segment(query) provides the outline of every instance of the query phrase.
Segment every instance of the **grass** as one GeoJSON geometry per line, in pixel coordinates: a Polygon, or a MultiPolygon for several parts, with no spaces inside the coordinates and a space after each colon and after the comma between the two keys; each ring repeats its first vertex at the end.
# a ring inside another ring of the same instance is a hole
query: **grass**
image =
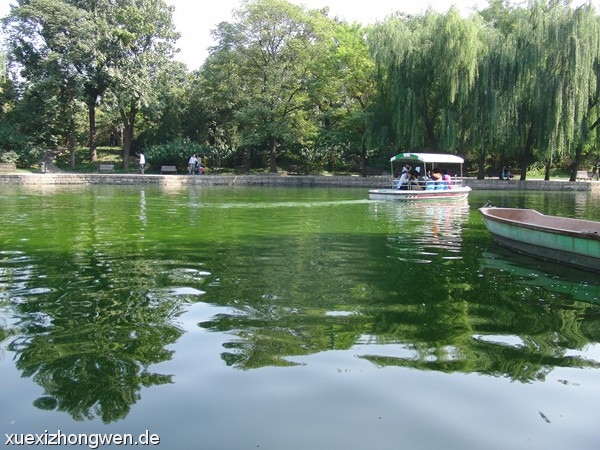
{"type": "MultiPolygon", "coordinates": [[[[138,171],[136,155],[131,155],[129,161],[129,169],[125,171],[122,167],[122,147],[117,147],[101,146],[96,148],[97,160],[92,163],[89,159],[89,147],[77,147],[75,151],[75,166],[71,167],[70,157],[69,152],[65,149],[60,149],[56,157],[56,166],[60,169],[67,172],[82,173],[97,173],[99,164],[114,164],[115,173],[137,173],[138,171]]],[[[568,180],[571,174],[556,170],[551,171],[550,180],[568,180]]],[[[536,170],[528,170],[527,175],[527,179],[544,179],[545,174],[543,168],[536,170]]],[[[234,169],[230,168],[214,168],[214,170],[209,169],[210,173],[217,173],[221,174],[230,173],[234,173],[234,169]]],[[[335,173],[321,172],[325,175],[358,175],[354,173],[349,173],[333,172],[335,173]]],[[[145,173],[160,173],[160,167],[150,167],[145,173]]],[[[37,164],[28,171],[35,172],[40,171],[37,164]]],[[[477,172],[464,173],[466,176],[477,177],[477,172]]],[[[253,169],[250,173],[265,173],[264,170],[253,169]]],[[[519,179],[520,175],[516,174],[513,179],[519,179]]]]}
{"type": "Polygon", "coordinates": [[[56,166],[62,170],[70,172],[87,173],[97,173],[99,164],[114,164],[115,173],[134,173],[138,172],[137,159],[135,156],[129,158],[129,169],[125,171],[122,167],[122,151],[121,147],[97,147],[96,152],[97,156],[97,160],[93,162],[89,160],[89,148],[85,147],[78,147],[75,151],[75,166],[71,167],[70,153],[64,148],[56,157],[56,166]]]}

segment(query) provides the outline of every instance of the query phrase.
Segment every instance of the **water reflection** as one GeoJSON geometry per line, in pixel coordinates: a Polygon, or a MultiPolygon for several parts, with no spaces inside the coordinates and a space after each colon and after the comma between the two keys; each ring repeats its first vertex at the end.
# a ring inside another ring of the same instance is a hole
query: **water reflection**
{"type": "MultiPolygon", "coordinates": [[[[230,379],[266,386],[273,371],[253,371],[253,377],[242,378],[251,368],[313,366],[319,357],[359,361],[373,370],[360,389],[377,377],[375,368],[404,367],[430,372],[478,374],[527,382],[543,380],[556,368],[600,368],[600,308],[597,302],[598,282],[537,264],[530,266],[500,253],[475,210],[466,203],[412,205],[364,200],[364,192],[353,193],[346,190],[179,189],[165,193],[165,186],[154,189],[86,189],[49,196],[29,195],[8,196],[0,206],[0,349],[12,357],[3,359],[44,389],[33,402],[37,410],[66,412],[76,420],[122,421],[142,400],[143,388],[171,384],[162,396],[153,389],[150,394],[157,403],[174,404],[171,394],[202,405],[197,379],[185,381],[189,372],[206,382],[205,394],[218,378],[222,392],[236,391],[230,379]]],[[[582,202],[564,201],[566,214],[576,213],[582,202]]],[[[522,202],[529,206],[546,202],[545,198],[529,197],[522,202]]],[[[221,397],[205,406],[207,411],[220,408],[221,397]]],[[[327,377],[326,372],[313,373],[315,381],[327,377]]],[[[398,372],[385,372],[392,379],[398,372]]]]}
{"type": "Polygon", "coordinates": [[[140,193],[140,207],[139,215],[140,225],[144,228],[145,228],[147,224],[146,207],[146,201],[145,190],[141,188],[140,193]]]}
{"type": "Polygon", "coordinates": [[[453,202],[388,202],[377,202],[372,206],[374,217],[381,217],[388,222],[390,235],[388,239],[390,247],[398,254],[397,259],[409,263],[430,263],[437,256],[444,260],[461,259],[462,227],[469,218],[469,206],[467,201],[453,202]]]}
{"type": "MultiPolygon", "coordinates": [[[[336,236],[337,247],[349,250],[340,270],[331,269],[340,265],[339,253],[334,258],[322,253],[322,244],[305,240],[306,255],[321,253],[320,270],[303,273],[292,252],[288,254],[288,261],[296,270],[294,278],[321,295],[311,300],[300,300],[296,293],[279,288],[276,295],[265,296],[259,301],[246,300],[231,313],[220,315],[199,324],[202,328],[230,334],[236,337],[225,344],[221,357],[230,366],[242,369],[303,364],[301,356],[333,350],[349,351],[379,367],[397,366],[446,372],[478,373],[509,378],[525,382],[544,379],[555,367],[600,367],[600,361],[573,354],[595,341],[597,324],[593,318],[598,311],[594,305],[577,303],[553,304],[547,296],[540,300],[545,284],[540,276],[525,289],[514,273],[502,280],[490,272],[490,262],[481,261],[481,244],[471,235],[471,242],[465,247],[464,230],[473,214],[467,204],[409,206],[386,202],[369,204],[369,213],[377,229],[384,233],[361,238],[360,242],[347,236],[336,236]],[[368,254],[368,265],[355,255],[368,254]]],[[[553,298],[577,300],[574,286],[564,285],[553,298]]],[[[282,286],[287,282],[270,271],[271,277],[282,286]]]]}
{"type": "Polygon", "coordinates": [[[498,283],[504,283],[498,278],[503,277],[508,281],[521,285],[524,289],[540,287],[545,291],[544,299],[550,301],[562,295],[566,295],[574,300],[579,301],[600,304],[600,281],[597,276],[592,273],[567,267],[557,263],[541,260],[516,253],[494,244],[489,251],[483,252],[481,260],[481,267],[488,269],[488,277],[496,278],[498,283]]]}
{"type": "Polygon", "coordinates": [[[174,269],[167,264],[140,260],[114,260],[96,253],[63,255],[53,264],[47,264],[22,252],[2,252],[0,268],[0,318],[0,342],[6,341],[8,351],[14,352],[14,363],[24,377],[31,377],[45,392],[32,403],[40,409],[66,412],[76,420],[100,418],[105,424],[123,419],[140,399],[140,392],[144,388],[173,382],[173,375],[154,372],[150,366],[172,359],[174,351],[167,348],[181,337],[183,331],[175,324],[188,298],[203,294],[199,289],[181,287],[168,289],[153,287],[154,283],[146,283],[144,275],[151,270],[159,270],[163,277],[171,277],[172,285],[189,286],[189,278],[195,279],[195,285],[205,272],[191,269],[174,269]],[[69,280],[64,284],[63,275],[69,280]]]}

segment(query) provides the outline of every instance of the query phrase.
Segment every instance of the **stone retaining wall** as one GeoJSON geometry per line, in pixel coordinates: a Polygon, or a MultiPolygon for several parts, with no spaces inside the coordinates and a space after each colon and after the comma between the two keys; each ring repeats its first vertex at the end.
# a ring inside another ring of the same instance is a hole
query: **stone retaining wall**
{"type": "MultiPolygon", "coordinates": [[[[360,177],[356,176],[312,176],[308,175],[292,176],[263,174],[257,175],[205,175],[201,176],[179,175],[100,174],[72,174],[58,173],[28,174],[0,174],[0,185],[159,185],[173,187],[181,187],[190,185],[213,186],[280,186],[335,187],[383,188],[391,186],[389,176],[360,177]]],[[[517,180],[505,181],[493,179],[478,180],[470,178],[465,183],[474,190],[510,190],[533,191],[587,191],[600,192],[600,182],[577,182],[530,180],[523,181],[517,180]]]]}

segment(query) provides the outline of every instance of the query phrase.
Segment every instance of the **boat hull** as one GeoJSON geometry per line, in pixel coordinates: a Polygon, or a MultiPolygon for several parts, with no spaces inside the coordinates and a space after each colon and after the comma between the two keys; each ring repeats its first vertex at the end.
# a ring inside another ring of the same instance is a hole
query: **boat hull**
{"type": "Polygon", "coordinates": [[[600,273],[600,222],[549,216],[545,216],[534,210],[524,210],[508,208],[485,208],[479,208],[485,224],[496,242],[514,251],[543,259],[566,264],[578,268],[600,273]]]}
{"type": "Polygon", "coordinates": [[[409,190],[387,189],[373,189],[369,190],[369,199],[374,200],[410,201],[433,200],[452,200],[454,201],[467,199],[471,191],[471,187],[466,186],[443,190],[409,190]]]}

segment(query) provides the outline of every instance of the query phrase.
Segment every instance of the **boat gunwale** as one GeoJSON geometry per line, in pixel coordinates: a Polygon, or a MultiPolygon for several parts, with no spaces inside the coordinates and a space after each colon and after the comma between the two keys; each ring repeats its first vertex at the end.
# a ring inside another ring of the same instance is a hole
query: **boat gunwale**
{"type": "Polygon", "coordinates": [[[368,193],[371,200],[384,200],[407,201],[430,200],[444,200],[448,201],[453,200],[462,200],[466,199],[472,190],[467,185],[453,189],[439,190],[403,190],[388,188],[374,189],[370,189],[368,193]],[[373,198],[374,195],[380,198],[373,198]]]}
{"type": "MultiPolygon", "coordinates": [[[[534,223],[530,221],[526,222],[519,221],[496,215],[489,211],[495,211],[499,212],[504,211],[521,211],[536,215],[540,217],[552,219],[561,219],[561,222],[583,224],[592,224],[598,227],[598,223],[593,221],[582,219],[557,217],[543,214],[533,209],[506,208],[496,207],[483,207],[478,209],[483,217],[489,220],[517,227],[554,234],[564,235],[570,237],[600,241],[600,233],[593,231],[577,231],[572,229],[552,227],[534,223]]],[[[529,221],[529,218],[524,219],[529,221]]]]}

